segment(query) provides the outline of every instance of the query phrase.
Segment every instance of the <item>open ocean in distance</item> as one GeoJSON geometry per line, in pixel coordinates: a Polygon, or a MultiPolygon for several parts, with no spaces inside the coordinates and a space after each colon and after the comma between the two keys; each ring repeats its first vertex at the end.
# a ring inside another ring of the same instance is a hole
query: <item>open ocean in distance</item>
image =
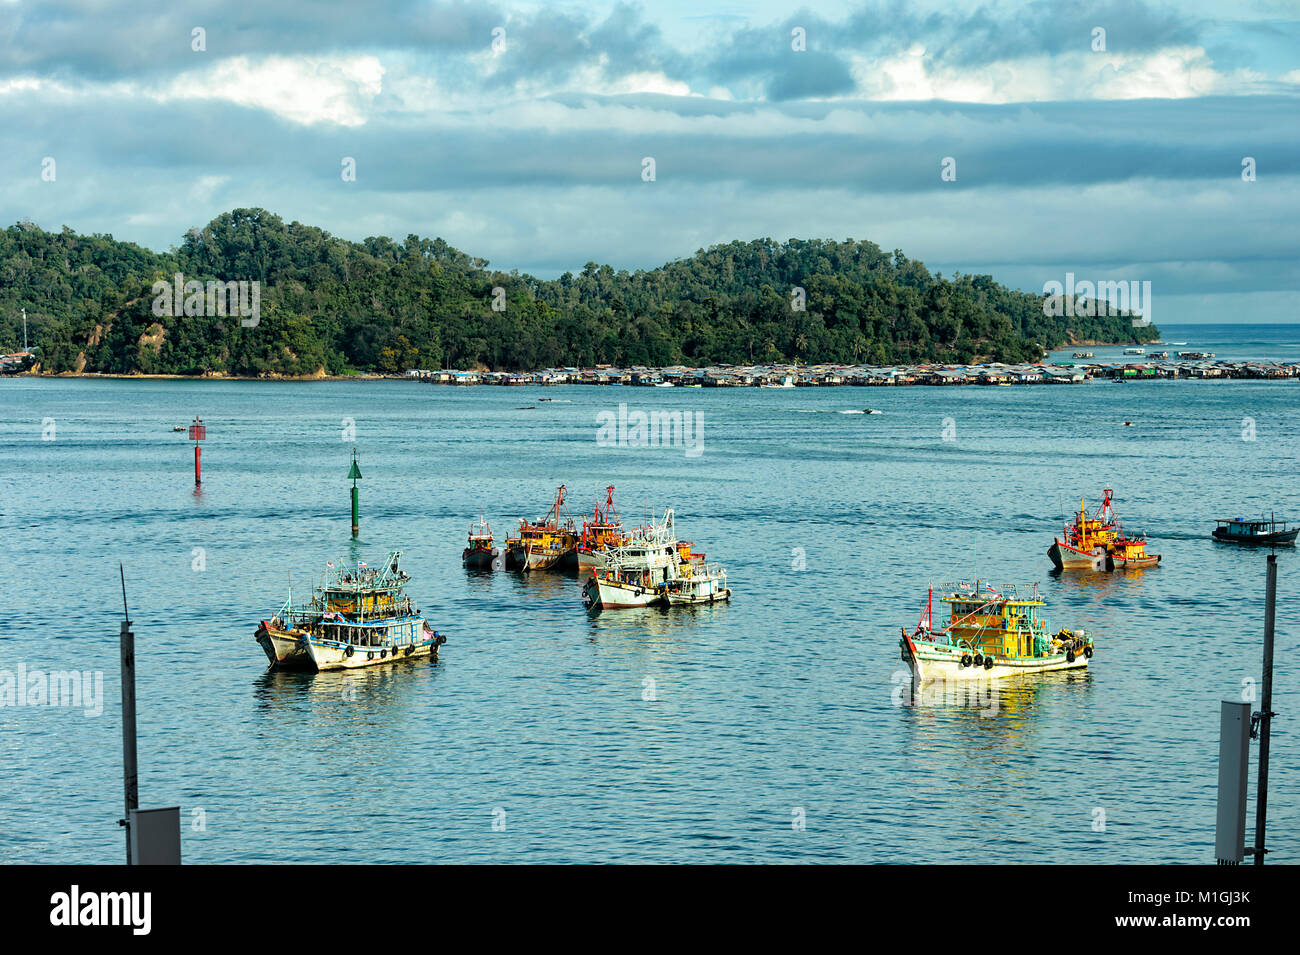
{"type": "MultiPolygon", "coordinates": [[[[437,387],[408,382],[253,382],[13,378],[0,381],[0,669],[103,671],[103,714],[62,707],[0,706],[0,861],[118,864],[124,858],[118,670],[119,560],[124,562],[138,654],[140,805],[181,807],[185,862],[1212,862],[1220,703],[1260,676],[1266,552],[1222,546],[1208,537],[1215,518],[1269,511],[1299,521],[1297,382],[1167,381],[997,388],[686,389],[437,387]],[[734,602],[710,608],[585,613],[576,575],[467,574],[459,562],[469,524],[483,511],[501,541],[521,517],[539,518],[563,482],[575,516],[593,507],[609,483],[628,523],[671,505],[682,537],[727,567],[734,602]],[[1052,625],[1090,629],[1099,647],[1090,669],[999,686],[992,707],[899,702],[898,628],[915,624],[929,583],[976,575],[998,583],[1039,584],[1052,625]],[[416,602],[449,640],[439,660],[318,676],[268,672],[253,629],[282,604],[289,581],[303,596],[328,559],[378,561],[400,548],[416,602]],[[1126,528],[1145,531],[1164,563],[1146,572],[1053,577],[1046,549],[1081,495],[1092,509],[1109,485],[1126,528]],[[630,407],[702,413],[704,449],[599,447],[596,414],[630,407]],[[350,541],[347,419],[354,421],[361,468],[361,541],[350,541]],[[191,443],[170,429],[198,415],[208,424],[202,493],[193,488],[191,443]]],[[[1280,553],[1269,843],[1271,863],[1297,861],[1300,553],[1280,553]]],[[[1163,340],[1221,357],[1300,360],[1300,326],[1161,326],[1163,340]]]]}

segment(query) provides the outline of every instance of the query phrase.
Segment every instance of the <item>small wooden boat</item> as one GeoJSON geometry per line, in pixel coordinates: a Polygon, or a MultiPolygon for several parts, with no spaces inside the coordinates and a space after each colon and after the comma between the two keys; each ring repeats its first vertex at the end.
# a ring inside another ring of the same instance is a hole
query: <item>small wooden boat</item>
{"type": "Polygon", "coordinates": [[[399,568],[400,550],[390,553],[381,567],[327,563],[328,572],[322,584],[314,588],[310,602],[299,606],[292,605],[292,592],[278,613],[260,623],[254,637],[266,654],[273,669],[316,671],[350,669],[422,657],[437,659],[439,646],[446,642],[446,637],[431,629],[404,591],[410,577],[399,568]]]}
{"type": "Polygon", "coordinates": [[[1238,518],[1217,520],[1212,535],[1217,540],[1236,544],[1262,546],[1294,546],[1300,531],[1300,527],[1289,528],[1285,523],[1271,518],[1265,519],[1261,518],[1257,520],[1238,518]]]}
{"type": "Polygon", "coordinates": [[[950,606],[949,620],[939,630],[932,627],[931,618],[934,587],[930,589],[920,620],[911,633],[902,627],[900,657],[908,663],[915,683],[960,680],[987,680],[1052,671],[1086,667],[1093,654],[1093,638],[1085,631],[1063,629],[1052,635],[1048,621],[1038,613],[1046,605],[1038,596],[1036,584],[1029,597],[1019,598],[1014,587],[995,588],[978,581],[938,585],[942,601],[950,606]]]}
{"type": "Polygon", "coordinates": [[[494,544],[494,539],[489,524],[481,515],[479,521],[470,527],[466,547],[461,554],[463,563],[465,567],[497,569],[500,565],[500,550],[494,544]]]}

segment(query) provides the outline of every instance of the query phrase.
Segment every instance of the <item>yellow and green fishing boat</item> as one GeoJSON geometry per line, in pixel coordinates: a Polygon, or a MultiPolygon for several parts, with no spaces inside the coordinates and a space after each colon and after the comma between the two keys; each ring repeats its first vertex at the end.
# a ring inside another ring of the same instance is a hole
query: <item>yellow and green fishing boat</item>
{"type": "Polygon", "coordinates": [[[505,569],[512,570],[576,569],[578,565],[577,552],[578,536],[573,520],[564,508],[567,488],[560,484],[551,509],[544,518],[534,523],[521,518],[518,537],[506,537],[505,569]]]}
{"type": "Polygon", "coordinates": [[[920,621],[910,634],[903,627],[900,648],[902,659],[909,664],[915,683],[948,680],[997,679],[1010,676],[1086,667],[1093,654],[1093,638],[1085,631],[1063,629],[1052,635],[1049,621],[1039,613],[1045,605],[1034,584],[1030,596],[1019,597],[1015,587],[997,589],[978,580],[938,585],[942,602],[949,606],[949,619],[941,628],[934,628],[931,621],[934,586],[930,588],[920,621]]]}

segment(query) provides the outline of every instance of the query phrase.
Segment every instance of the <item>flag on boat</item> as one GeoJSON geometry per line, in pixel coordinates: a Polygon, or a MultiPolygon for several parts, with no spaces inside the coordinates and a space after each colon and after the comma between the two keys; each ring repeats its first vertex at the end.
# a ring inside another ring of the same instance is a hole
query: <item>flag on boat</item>
{"type": "Polygon", "coordinates": [[[332,569],[333,569],[335,565],[332,561],[327,561],[326,564],[327,568],[332,569]]]}
{"type": "Polygon", "coordinates": [[[360,560],[357,564],[358,568],[366,568],[367,566],[368,565],[364,562],[360,562],[360,560]]]}

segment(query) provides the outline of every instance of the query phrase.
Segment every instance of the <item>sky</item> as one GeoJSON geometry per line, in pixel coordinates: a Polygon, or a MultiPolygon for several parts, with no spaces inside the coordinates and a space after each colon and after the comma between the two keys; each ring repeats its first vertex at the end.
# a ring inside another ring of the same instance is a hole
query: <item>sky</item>
{"type": "Polygon", "coordinates": [[[944,273],[988,273],[1008,285],[1039,293],[1048,281],[1151,281],[1152,322],[1300,322],[1300,0],[1164,5],[1141,2],[820,2],[811,7],[771,2],[525,3],[430,0],[368,3],[310,0],[139,2],[0,0],[0,220],[103,233],[163,251],[225,210],[256,205],[356,241],[372,235],[439,237],[498,268],[552,277],[594,261],[628,269],[651,268],[717,243],[763,237],[868,239],[944,273]]]}

